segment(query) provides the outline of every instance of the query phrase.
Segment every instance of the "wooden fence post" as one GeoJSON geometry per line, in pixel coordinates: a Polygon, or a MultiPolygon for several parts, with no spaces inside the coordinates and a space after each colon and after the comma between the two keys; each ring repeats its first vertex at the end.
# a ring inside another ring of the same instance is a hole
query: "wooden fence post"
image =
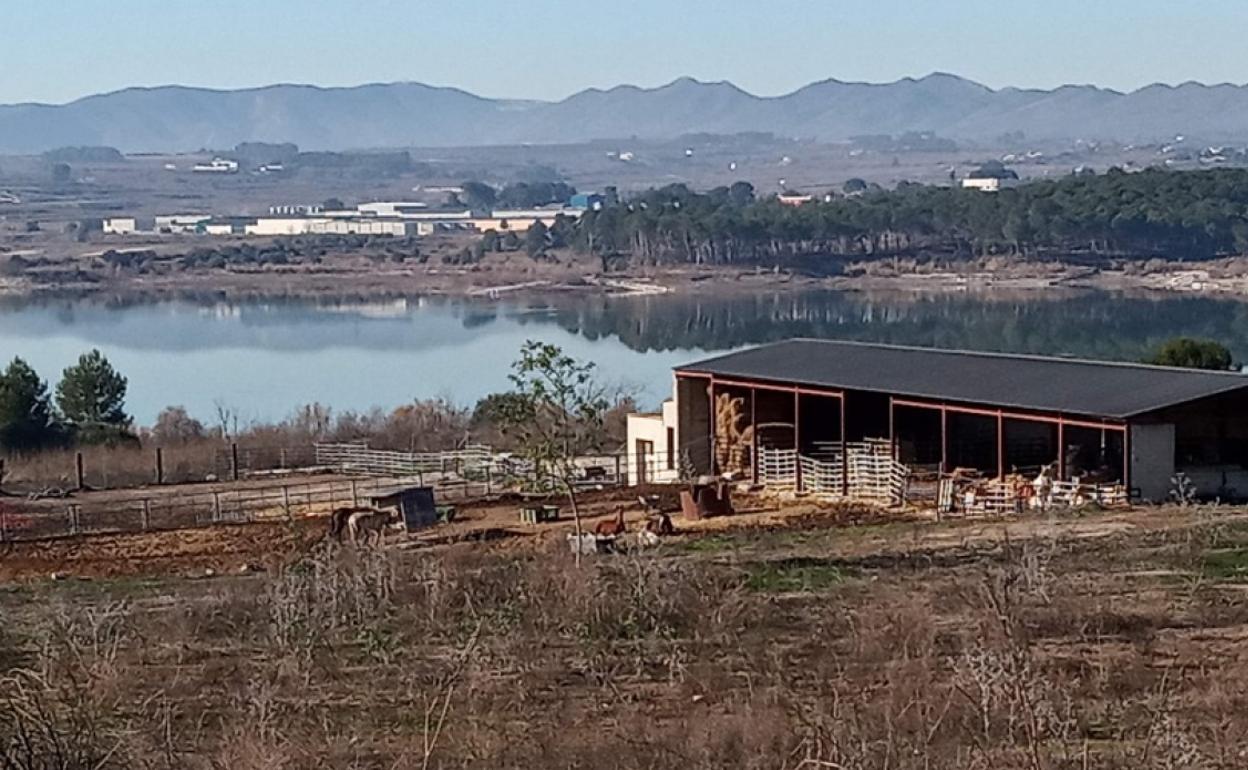
{"type": "Polygon", "coordinates": [[[75,456],[76,478],[77,489],[80,491],[85,488],[85,484],[84,461],[83,454],[80,450],[75,456]]]}
{"type": "Polygon", "coordinates": [[[0,542],[7,542],[8,540],[7,513],[5,507],[0,507],[0,542]]]}
{"type": "Polygon", "coordinates": [[[614,459],[615,463],[615,475],[617,486],[626,486],[626,481],[621,474],[621,458],[619,454],[616,454],[614,459]]]}
{"type": "Polygon", "coordinates": [[[220,492],[213,490],[213,497],[214,523],[218,523],[221,521],[222,515],[220,499],[220,492]]]}
{"type": "Polygon", "coordinates": [[[287,451],[285,447],[281,447],[279,450],[279,468],[283,470],[286,469],[287,463],[287,451]]]}
{"type": "Polygon", "coordinates": [[[160,485],[164,483],[164,479],[163,448],[157,447],[155,451],[155,464],[156,484],[160,485]]]}
{"type": "Polygon", "coordinates": [[[3,484],[5,476],[5,459],[0,457],[0,493],[3,489],[3,484]]]}
{"type": "Polygon", "coordinates": [[[238,449],[237,442],[231,444],[231,472],[233,481],[238,481],[240,472],[239,468],[238,449]]]}
{"type": "Polygon", "coordinates": [[[486,482],[486,497],[490,496],[492,493],[492,465],[487,464],[485,468],[486,482]]]}
{"type": "Polygon", "coordinates": [[[144,532],[150,529],[150,519],[151,515],[150,502],[150,498],[144,498],[142,502],[143,505],[142,510],[142,528],[144,532]]]}
{"type": "Polygon", "coordinates": [[[288,519],[293,519],[290,505],[289,494],[289,485],[282,485],[283,499],[283,504],[285,513],[288,519]]]}
{"type": "MultiPolygon", "coordinates": [[[[72,504],[67,507],[69,523],[70,535],[78,535],[79,519],[79,506],[72,504]]],[[[82,457],[80,453],[78,457],[82,457]]]]}

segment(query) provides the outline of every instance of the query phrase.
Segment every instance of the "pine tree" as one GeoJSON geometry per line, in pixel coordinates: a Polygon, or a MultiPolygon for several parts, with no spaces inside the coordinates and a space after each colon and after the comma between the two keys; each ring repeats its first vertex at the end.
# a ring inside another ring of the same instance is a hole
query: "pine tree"
{"type": "Polygon", "coordinates": [[[26,451],[41,448],[53,443],[59,438],[59,432],[53,417],[46,383],[40,379],[35,371],[22,358],[15,358],[0,376],[0,448],[10,451],[26,451]]]}
{"type": "Polygon", "coordinates": [[[127,435],[130,419],[124,412],[124,403],[127,387],[127,379],[116,371],[99,350],[93,350],[81,356],[76,364],[65,369],[56,390],[56,403],[62,415],[80,441],[90,442],[115,439],[127,435]]]}

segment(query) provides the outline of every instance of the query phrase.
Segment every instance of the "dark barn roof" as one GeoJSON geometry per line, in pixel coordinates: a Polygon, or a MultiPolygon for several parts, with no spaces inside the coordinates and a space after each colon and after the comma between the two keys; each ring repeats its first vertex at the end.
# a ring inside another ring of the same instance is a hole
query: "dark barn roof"
{"type": "Polygon", "coordinates": [[[1248,376],[1227,372],[1215,372],[1135,364],[897,346],[840,341],[798,339],[749,349],[679,367],[676,371],[842,390],[863,390],[924,399],[1124,420],[1168,407],[1248,387],[1248,376]]]}

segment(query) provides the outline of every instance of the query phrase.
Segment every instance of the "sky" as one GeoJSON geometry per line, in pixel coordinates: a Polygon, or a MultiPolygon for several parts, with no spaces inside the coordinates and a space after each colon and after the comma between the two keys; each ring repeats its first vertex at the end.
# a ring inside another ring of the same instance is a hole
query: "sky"
{"type": "Polygon", "coordinates": [[[55,103],[130,86],[176,84],[233,89],[288,81],[339,87],[369,82],[415,81],[458,87],[488,97],[560,99],[582,89],[629,83],[652,88],[684,75],[706,80],[729,80],[755,94],[777,95],[826,78],[882,82],[939,71],[952,72],[991,86],[1049,87],[1084,82],[1125,91],[1155,82],[1248,83],[1248,3],[1243,0],[815,0],[709,0],[368,0],[7,0],[0,36],[0,103],[31,101],[55,103]]]}

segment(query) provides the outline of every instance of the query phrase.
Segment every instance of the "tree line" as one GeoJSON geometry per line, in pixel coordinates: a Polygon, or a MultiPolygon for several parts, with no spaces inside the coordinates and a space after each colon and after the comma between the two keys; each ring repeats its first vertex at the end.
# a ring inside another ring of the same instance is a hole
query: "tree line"
{"type": "Polygon", "coordinates": [[[586,213],[577,229],[575,244],[582,251],[644,263],[686,262],[703,264],[770,263],[793,257],[859,257],[928,254],[968,257],[989,254],[1011,254],[1023,257],[1067,256],[1200,259],[1248,251],[1248,169],[1173,171],[1152,169],[1132,174],[1114,169],[1102,175],[1081,174],[1033,182],[996,193],[905,183],[892,190],[854,189],[798,206],[785,205],[775,197],[759,198],[745,181],[699,194],[681,183],[647,191],[619,204],[586,213]]]}
{"type": "Polygon", "coordinates": [[[123,409],[128,382],[97,349],[81,355],[77,362],[65,369],[53,395],[49,393],[48,385],[25,360],[15,357],[0,375],[0,449],[9,452],[28,452],[70,443],[105,443],[134,440],[131,419],[123,409]]]}

